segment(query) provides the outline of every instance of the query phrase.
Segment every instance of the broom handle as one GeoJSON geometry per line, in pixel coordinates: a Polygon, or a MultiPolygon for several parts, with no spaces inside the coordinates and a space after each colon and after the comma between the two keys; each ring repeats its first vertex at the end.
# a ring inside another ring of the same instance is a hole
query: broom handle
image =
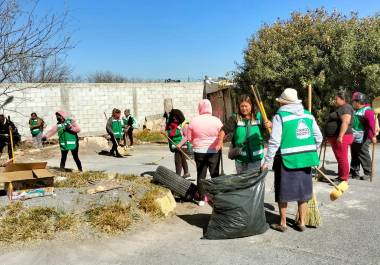
{"type": "Polygon", "coordinates": [[[309,84],[307,88],[308,88],[308,111],[311,112],[312,110],[312,88],[310,84],[309,84]]]}
{"type": "Polygon", "coordinates": [[[376,144],[375,143],[371,144],[373,145],[372,148],[372,155],[371,168],[371,172],[370,181],[371,183],[374,175],[374,162],[375,152],[375,148],[376,144]]]}
{"type": "Polygon", "coordinates": [[[327,146],[327,139],[325,139],[324,148],[323,156],[322,169],[324,167],[325,161],[326,152],[327,146]]]}
{"type": "Polygon", "coordinates": [[[338,190],[340,190],[338,186],[329,178],[318,168],[316,166],[315,168],[318,172],[320,174],[327,180],[338,190]]]}
{"type": "Polygon", "coordinates": [[[9,127],[9,131],[10,133],[9,137],[10,137],[11,150],[12,158],[12,162],[15,163],[14,151],[13,138],[13,134],[12,129],[13,128],[9,127]]]}
{"type": "Polygon", "coordinates": [[[162,133],[162,135],[164,135],[176,148],[178,150],[195,166],[196,166],[196,164],[182,149],[178,147],[177,146],[173,141],[173,140],[168,137],[165,133],[162,133]]]}
{"type": "MultiPolygon", "coordinates": [[[[251,89],[253,94],[255,98],[256,103],[262,115],[264,123],[267,123],[269,121],[267,117],[266,112],[259,93],[253,85],[251,85],[251,89]]],[[[271,128],[267,128],[268,131],[271,135],[271,128]]]]}

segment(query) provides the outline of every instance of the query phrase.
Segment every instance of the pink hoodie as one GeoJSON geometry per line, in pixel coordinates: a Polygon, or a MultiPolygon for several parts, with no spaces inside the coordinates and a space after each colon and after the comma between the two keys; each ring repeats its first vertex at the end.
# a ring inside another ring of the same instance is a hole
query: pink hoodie
{"type": "MultiPolygon", "coordinates": [[[[71,130],[76,133],[78,133],[80,132],[80,128],[75,118],[74,117],[70,117],[72,118],[71,130]]],[[[49,138],[56,133],[58,129],[57,125],[55,125],[46,133],[45,137],[48,138],[49,138]]],[[[59,114],[65,119],[67,119],[69,117],[68,113],[62,110],[55,112],[59,114]]]]}
{"type": "Polygon", "coordinates": [[[193,146],[194,152],[203,153],[217,153],[216,148],[218,141],[218,136],[219,132],[223,125],[219,118],[212,116],[212,107],[210,101],[207,99],[203,99],[199,104],[198,108],[199,112],[199,116],[192,118],[190,122],[187,132],[187,139],[191,142],[193,146]]]}

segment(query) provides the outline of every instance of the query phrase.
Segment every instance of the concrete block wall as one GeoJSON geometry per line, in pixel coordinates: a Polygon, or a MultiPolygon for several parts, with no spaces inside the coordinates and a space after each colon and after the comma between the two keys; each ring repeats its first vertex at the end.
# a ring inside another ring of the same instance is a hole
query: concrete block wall
{"type": "MultiPolygon", "coordinates": [[[[139,121],[140,125],[143,124],[146,116],[159,114],[163,114],[163,103],[165,98],[172,98],[174,107],[182,110],[188,119],[198,114],[198,103],[202,99],[203,91],[203,83],[199,82],[193,83],[106,83],[102,84],[84,83],[46,84],[41,85],[29,84],[18,84],[11,87],[7,88],[15,98],[13,102],[7,106],[4,111],[4,115],[10,115],[12,121],[14,121],[24,139],[30,137],[30,132],[28,126],[28,122],[31,112],[35,112],[47,122],[47,130],[56,123],[55,116],[55,112],[62,109],[67,111],[77,118],[81,129],[80,136],[97,135],[105,134],[105,121],[104,111],[109,117],[113,108],[118,108],[122,110],[129,108],[139,121]]],[[[2,86],[0,89],[4,90],[6,86],[2,86]]]]}

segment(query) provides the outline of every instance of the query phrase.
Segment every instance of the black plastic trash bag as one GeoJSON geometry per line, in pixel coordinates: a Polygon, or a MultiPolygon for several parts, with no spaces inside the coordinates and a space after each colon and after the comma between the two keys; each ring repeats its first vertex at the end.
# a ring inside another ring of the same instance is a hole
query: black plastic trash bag
{"type": "Polygon", "coordinates": [[[266,221],[264,206],[265,184],[265,177],[268,171],[266,170],[263,172],[252,171],[245,173],[221,176],[216,178],[202,181],[205,190],[212,201],[213,207],[213,211],[204,237],[208,239],[227,239],[245,237],[264,233],[268,228],[266,221]]]}

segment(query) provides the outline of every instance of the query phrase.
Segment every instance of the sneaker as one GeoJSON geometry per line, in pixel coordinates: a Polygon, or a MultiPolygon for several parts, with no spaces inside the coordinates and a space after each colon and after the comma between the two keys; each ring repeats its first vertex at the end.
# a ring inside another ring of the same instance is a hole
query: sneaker
{"type": "Polygon", "coordinates": [[[190,173],[187,173],[182,176],[184,179],[188,179],[192,177],[191,176],[190,173]]]}
{"type": "Polygon", "coordinates": [[[359,175],[350,173],[349,177],[352,179],[359,179],[359,175]]]}
{"type": "Polygon", "coordinates": [[[333,182],[337,185],[338,185],[343,181],[339,176],[338,178],[332,179],[332,183],[333,182]]]}
{"type": "Polygon", "coordinates": [[[370,178],[370,176],[368,175],[362,175],[364,176],[360,176],[360,180],[369,180],[370,178]]]}
{"type": "Polygon", "coordinates": [[[198,206],[202,207],[205,206],[205,201],[202,200],[197,202],[198,206]]]}

